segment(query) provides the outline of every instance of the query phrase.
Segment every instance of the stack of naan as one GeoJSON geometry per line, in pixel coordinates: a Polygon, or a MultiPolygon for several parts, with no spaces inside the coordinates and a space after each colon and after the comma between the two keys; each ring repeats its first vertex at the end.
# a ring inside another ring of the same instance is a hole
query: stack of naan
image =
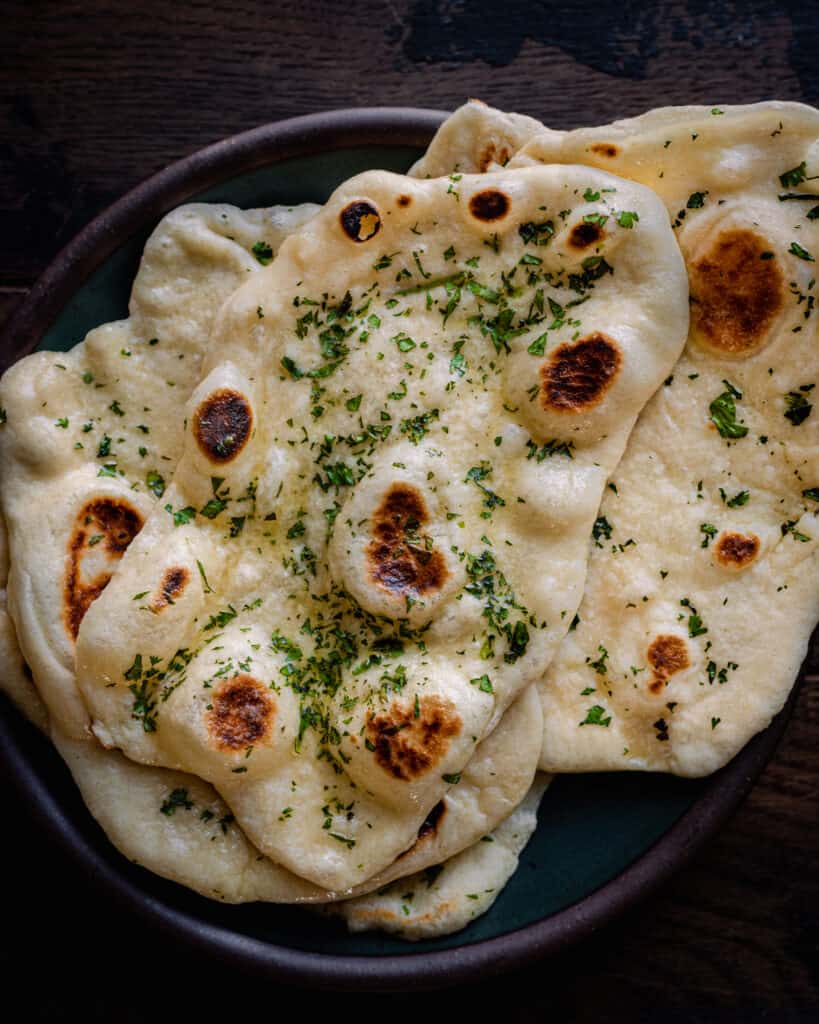
{"type": "Polygon", "coordinates": [[[819,455],[814,277],[819,237],[819,112],[797,104],[665,109],[599,128],[561,133],[472,101],[447,120],[409,177],[372,170],[341,185],[323,207],[242,211],[226,206],[186,206],[162,220],[146,247],[125,321],[98,328],[68,354],[35,353],[0,380],[0,500],[8,535],[0,547],[0,682],[55,742],[93,815],[128,858],[216,900],[317,903],[356,930],[380,926],[412,940],[457,930],[492,905],[532,832],[549,773],[632,769],[703,775],[725,764],[785,703],[819,613],[819,455]]]}

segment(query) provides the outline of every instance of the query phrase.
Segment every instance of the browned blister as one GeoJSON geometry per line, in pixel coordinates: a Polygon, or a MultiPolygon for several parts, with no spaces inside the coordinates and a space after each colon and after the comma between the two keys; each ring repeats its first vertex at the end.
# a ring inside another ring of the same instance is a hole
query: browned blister
{"type": "Polygon", "coordinates": [[[422,493],[406,483],[396,483],[389,490],[374,514],[372,529],[372,540],[367,548],[370,576],[374,583],[390,593],[407,594],[418,596],[441,589],[448,575],[445,559],[440,551],[434,548],[428,536],[421,533],[421,529],[430,519],[422,493]]]}
{"type": "Polygon", "coordinates": [[[542,403],[545,409],[572,412],[582,412],[596,405],[601,400],[613,381],[621,366],[622,358],[619,347],[613,340],[601,332],[595,332],[575,342],[560,345],[541,369],[541,389],[542,403]]]}
{"type": "Polygon", "coordinates": [[[207,727],[212,744],[224,752],[232,752],[244,749],[266,738],[270,733],[276,709],[275,699],[263,684],[248,674],[239,674],[221,684],[213,695],[212,706],[206,716],[207,727]]]}
{"type": "Polygon", "coordinates": [[[194,416],[194,434],[201,450],[211,460],[218,463],[228,463],[237,456],[246,444],[251,431],[253,420],[252,410],[246,398],[236,390],[223,388],[212,393],[200,404],[194,416]]]}
{"type": "Polygon", "coordinates": [[[719,537],[714,548],[716,557],[720,564],[726,567],[737,568],[743,568],[750,564],[757,556],[760,546],[759,538],[751,533],[747,535],[734,532],[724,532],[719,537]]]}
{"type": "Polygon", "coordinates": [[[683,639],[673,634],[662,634],[655,637],[649,647],[647,653],[647,659],[654,673],[649,685],[649,690],[653,693],[659,693],[667,683],[670,676],[690,666],[690,661],[687,646],[683,639]]]}
{"type": "Polygon", "coordinates": [[[416,704],[393,701],[387,710],[369,717],[366,730],[369,743],[374,749],[374,755],[378,765],[398,779],[409,781],[422,776],[443,759],[449,745],[449,740],[460,732],[461,720],[454,703],[449,699],[436,695],[419,698],[416,704]]]}
{"type": "Polygon", "coordinates": [[[742,355],[754,352],[764,344],[776,317],[784,304],[784,285],[782,272],[767,240],[753,230],[735,228],[721,232],[705,254],[689,263],[688,267],[691,296],[692,326],[696,336],[710,347],[729,354],[742,355]]]}
{"type": "Polygon", "coordinates": [[[68,541],[67,568],[64,583],[63,619],[71,640],[76,639],[83,617],[91,604],[102,592],[110,580],[116,564],[143,525],[143,517],[133,506],[120,498],[96,498],[86,503],[77,515],[68,541]],[[83,577],[82,564],[92,551],[104,557],[106,567],[87,579],[83,577]]]}

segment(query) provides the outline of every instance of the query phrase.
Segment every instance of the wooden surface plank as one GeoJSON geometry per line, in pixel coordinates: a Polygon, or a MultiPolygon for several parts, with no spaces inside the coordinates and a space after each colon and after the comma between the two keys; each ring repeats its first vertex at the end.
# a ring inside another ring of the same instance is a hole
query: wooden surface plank
{"type": "MultiPolygon", "coordinates": [[[[587,4],[515,0],[447,4],[436,0],[349,3],[283,2],[268,6],[242,0],[172,4],[155,2],[12,2],[3,4],[4,57],[0,77],[0,320],[7,314],[57,250],[87,221],[136,182],[202,145],[266,121],[334,107],[391,104],[452,108],[470,96],[537,116],[557,128],[599,122],[670,102],[729,103],[774,98],[819,102],[818,13],[815,3],[784,6],[765,0],[648,4],[632,0],[587,4]]],[[[778,751],[742,808],[714,840],[652,899],[577,948],[513,976],[434,996],[368,996],[363,1008],[402,1019],[432,1012],[482,1020],[494,999],[501,999],[506,1019],[525,1022],[560,1016],[573,1020],[757,1019],[762,1010],[790,1008],[788,1020],[815,1019],[819,1001],[816,952],[819,945],[819,662],[815,661],[778,751]]],[[[5,787],[6,827],[0,862],[8,886],[26,900],[7,916],[0,965],[7,992],[29,993],[28,1014],[38,1020],[74,1019],[78,1005],[90,1020],[153,1020],[174,1010],[207,1020],[264,1006],[272,988],[202,964],[155,933],[101,904],[91,882],[49,850],[9,787],[5,787]]],[[[362,1012],[361,997],[300,994],[301,1006],[344,1015],[362,1012]]]]}

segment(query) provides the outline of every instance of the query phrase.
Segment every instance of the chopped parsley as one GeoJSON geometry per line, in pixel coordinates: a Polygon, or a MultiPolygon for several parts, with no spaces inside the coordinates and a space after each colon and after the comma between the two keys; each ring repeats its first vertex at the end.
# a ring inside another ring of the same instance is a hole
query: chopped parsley
{"type": "Polygon", "coordinates": [[[788,250],[789,253],[805,261],[814,262],[814,257],[809,252],[796,242],[793,240],[788,250]]]}
{"type": "Polygon", "coordinates": [[[701,545],[702,548],[707,548],[714,537],[718,532],[718,528],[709,523],[701,523],[699,529],[704,536],[701,545]]]}
{"type": "Polygon", "coordinates": [[[165,490],[165,482],[163,477],[155,470],[150,470],[146,475],[146,483],[148,488],[157,498],[161,498],[165,490]]]}
{"type": "Polygon", "coordinates": [[[186,810],[190,810],[194,807],[194,803],[190,799],[187,789],[183,788],[175,788],[163,802],[160,807],[160,811],[163,815],[172,816],[178,808],[182,808],[186,810]]]}
{"type": "Polygon", "coordinates": [[[260,240],[253,245],[251,252],[258,262],[262,265],[267,265],[272,261],[274,253],[272,248],[267,242],[260,240]]]}
{"type": "Polygon", "coordinates": [[[608,727],[611,721],[611,716],[606,714],[606,709],[599,705],[594,705],[588,709],[585,719],[579,723],[580,726],[589,725],[594,725],[608,727]]]}
{"type": "Polygon", "coordinates": [[[799,391],[791,391],[785,397],[786,410],[784,412],[785,418],[789,420],[793,426],[799,426],[810,416],[813,406],[806,397],[806,393],[813,389],[813,384],[800,387],[799,391]]]}
{"type": "Polygon", "coordinates": [[[726,390],[711,402],[709,408],[710,418],[723,438],[734,439],[745,437],[749,429],[741,422],[737,422],[737,417],[735,400],[741,400],[743,396],[741,392],[728,381],[723,380],[726,390]]]}
{"type": "Polygon", "coordinates": [[[165,504],[164,509],[172,516],[175,527],[185,525],[193,521],[196,515],[196,509],[190,506],[174,511],[171,504],[165,504]]]}

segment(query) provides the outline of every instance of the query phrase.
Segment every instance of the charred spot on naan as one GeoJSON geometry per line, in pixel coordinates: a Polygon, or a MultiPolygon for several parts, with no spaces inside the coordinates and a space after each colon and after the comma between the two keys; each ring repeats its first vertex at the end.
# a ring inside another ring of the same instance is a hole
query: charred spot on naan
{"type": "Polygon", "coordinates": [[[440,800],[430,811],[418,830],[416,839],[412,846],[399,855],[397,861],[405,857],[416,850],[420,845],[428,841],[436,835],[446,813],[447,807],[444,800],[440,800]]]}
{"type": "Polygon", "coordinates": [[[619,153],[618,147],[612,143],[602,143],[595,143],[590,146],[590,150],[594,155],[610,158],[615,158],[619,153]]]}
{"type": "Polygon", "coordinates": [[[673,634],[659,634],[652,642],[647,651],[647,659],[654,673],[648,687],[651,692],[656,694],[660,692],[667,683],[670,676],[691,666],[686,643],[681,637],[673,634]]]}
{"type": "Polygon", "coordinates": [[[484,147],[479,155],[477,163],[478,169],[480,173],[485,173],[493,162],[502,166],[506,165],[511,157],[511,153],[508,147],[504,145],[496,147],[495,143],[490,141],[484,147]]]}
{"type": "Polygon", "coordinates": [[[569,246],[577,250],[584,250],[600,242],[604,238],[606,233],[599,223],[586,221],[582,221],[574,225],[569,234],[568,241],[569,246]]]}
{"type": "Polygon", "coordinates": [[[769,243],[759,234],[748,229],[732,228],[720,233],[704,255],[691,261],[688,267],[693,330],[696,337],[712,349],[734,355],[746,355],[756,351],[765,343],[776,316],[783,307],[785,291],[782,271],[769,243]]]}
{"type": "Polygon", "coordinates": [[[541,368],[541,399],[544,409],[562,412],[583,412],[599,403],[620,369],[622,358],[619,347],[611,338],[600,332],[595,332],[575,342],[562,344],[552,354],[550,358],[541,368]]]}
{"type": "Polygon", "coordinates": [[[212,696],[212,706],[206,713],[206,724],[211,743],[218,749],[225,752],[234,752],[248,747],[266,738],[270,733],[276,709],[275,700],[264,685],[248,674],[240,674],[221,684],[212,696]]]}
{"type": "Polygon", "coordinates": [[[373,752],[377,763],[395,778],[408,781],[422,776],[443,759],[448,748],[450,738],[458,734],[461,728],[461,719],[453,702],[447,698],[433,695],[419,698],[415,703],[393,702],[385,712],[370,715],[366,725],[367,745],[373,752]]]}
{"type": "Polygon", "coordinates": [[[130,543],[143,526],[143,519],[140,512],[123,499],[107,497],[89,500],[77,514],[68,542],[67,569],[64,582],[63,619],[67,631],[72,640],[76,640],[82,620],[90,605],[102,592],[110,580],[116,564],[130,543]],[[92,551],[98,569],[90,579],[83,579],[82,564],[92,551]],[[100,560],[104,567],[98,568],[100,560]]]}
{"type": "Polygon", "coordinates": [[[396,202],[399,207],[405,208],[411,205],[412,199],[410,195],[404,194],[400,194],[397,198],[396,202]]]}
{"type": "Polygon", "coordinates": [[[444,557],[432,544],[431,539],[419,531],[430,519],[422,493],[407,483],[398,483],[391,486],[375,512],[372,521],[372,539],[366,550],[370,578],[376,585],[392,594],[424,595],[442,588],[449,574],[444,557]]]}
{"type": "Polygon", "coordinates": [[[508,197],[502,192],[496,189],[486,189],[472,196],[469,202],[470,213],[477,219],[486,222],[493,222],[504,218],[510,210],[510,202],[508,197]]]}
{"type": "Polygon", "coordinates": [[[238,455],[246,444],[252,428],[253,416],[249,401],[235,389],[223,388],[210,394],[200,405],[194,414],[193,431],[200,449],[211,460],[218,463],[227,463],[238,455]]]}
{"type": "Polygon", "coordinates": [[[373,204],[365,200],[359,200],[349,204],[341,211],[340,218],[341,227],[348,238],[357,243],[366,242],[377,234],[381,227],[381,218],[379,212],[373,204]]]}
{"type": "Polygon", "coordinates": [[[715,556],[720,564],[728,568],[745,568],[756,558],[760,547],[760,539],[752,533],[747,535],[734,532],[724,532],[719,537],[714,548],[715,556]]]}
{"type": "Polygon", "coordinates": [[[174,566],[166,569],[163,574],[158,593],[151,599],[150,608],[155,612],[159,612],[164,608],[174,603],[177,598],[182,594],[190,579],[190,573],[186,566],[174,566]]]}

